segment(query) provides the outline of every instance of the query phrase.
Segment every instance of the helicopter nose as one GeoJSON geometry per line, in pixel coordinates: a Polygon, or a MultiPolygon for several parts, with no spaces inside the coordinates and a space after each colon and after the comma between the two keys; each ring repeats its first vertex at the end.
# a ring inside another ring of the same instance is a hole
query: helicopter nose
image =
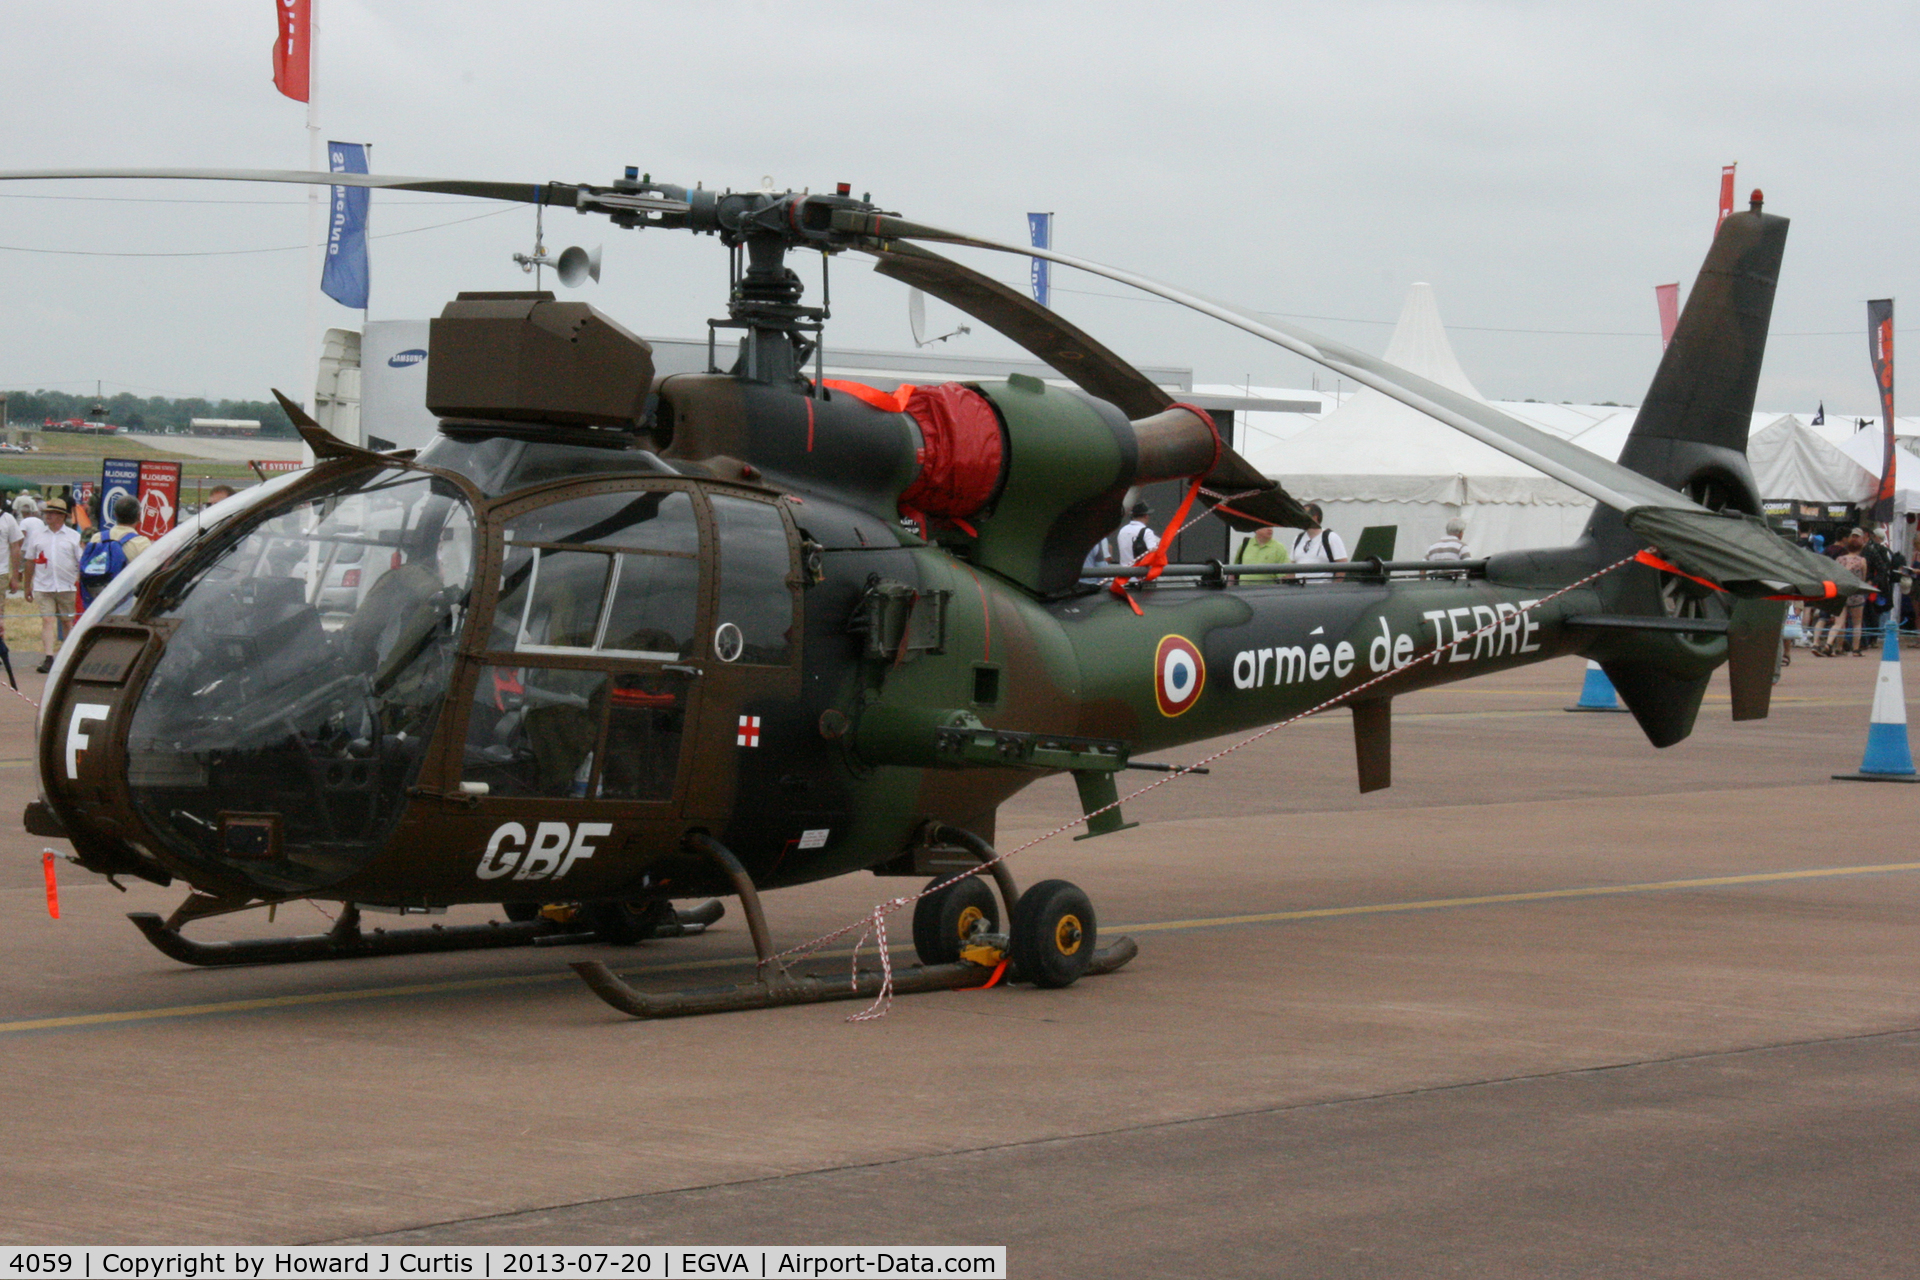
{"type": "Polygon", "coordinates": [[[110,625],[94,627],[78,638],[81,647],[43,703],[37,757],[44,801],[28,809],[27,826],[41,834],[59,834],[71,842],[83,866],[102,873],[139,875],[164,882],[167,874],[134,847],[124,821],[129,809],[125,762],[126,724],[132,708],[127,691],[134,676],[151,657],[152,635],[145,627],[110,625]]]}

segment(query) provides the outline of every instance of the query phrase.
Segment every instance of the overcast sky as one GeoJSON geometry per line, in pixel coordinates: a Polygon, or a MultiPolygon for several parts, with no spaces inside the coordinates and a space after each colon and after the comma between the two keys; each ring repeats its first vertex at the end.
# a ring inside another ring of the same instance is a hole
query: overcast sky
{"type": "MultiPolygon", "coordinates": [[[[1900,298],[1904,345],[1920,321],[1913,225],[1919,21],[1910,5],[1417,3],[1171,4],[522,3],[314,0],[321,29],[317,101],[327,137],[372,143],[375,172],[537,181],[611,181],[627,163],[684,185],[827,188],[840,179],[908,218],[1019,241],[1029,209],[1057,212],[1056,247],[1303,323],[1381,352],[1409,282],[1431,282],[1465,370],[1488,397],[1637,403],[1659,357],[1654,285],[1691,279],[1710,240],[1721,165],[1738,161],[1740,203],[1756,185],[1792,224],[1759,407],[1873,413],[1864,300],[1900,298]]],[[[309,269],[300,251],[195,257],[96,256],[281,249],[306,239],[305,199],[292,188],[230,184],[32,183],[0,189],[0,386],[256,398],[296,377],[309,269]]],[[[1,168],[143,166],[306,167],[306,109],[272,88],[273,0],[173,0],[138,6],[10,5],[0,52],[1,168]]],[[[373,208],[372,318],[429,317],[459,290],[527,287],[510,254],[531,248],[531,210],[377,192],[373,208]]],[[[577,294],[645,334],[695,337],[724,309],[725,255],[716,242],[554,213],[547,245],[606,243],[605,278],[577,294]]],[[[1137,362],[1190,366],[1201,380],[1307,386],[1313,369],[1279,350],[1116,285],[1059,270],[1056,308],[1137,362]]],[[[832,344],[909,348],[905,291],[850,255],[834,263],[832,344]]],[[[946,345],[956,353],[1010,353],[999,337],[979,332],[946,345]]],[[[1024,259],[976,259],[1008,282],[1025,282],[1024,259]]],[[[357,326],[359,315],[323,301],[323,324],[357,326]]],[[[933,303],[932,323],[961,318],[933,303]]]]}

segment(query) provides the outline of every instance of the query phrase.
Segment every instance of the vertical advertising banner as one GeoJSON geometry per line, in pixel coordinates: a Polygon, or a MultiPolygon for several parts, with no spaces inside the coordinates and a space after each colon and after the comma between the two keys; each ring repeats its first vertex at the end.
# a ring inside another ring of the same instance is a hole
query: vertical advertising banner
{"type": "MultiPolygon", "coordinates": [[[[332,186],[328,234],[321,287],[323,292],[345,307],[361,310],[368,309],[369,268],[366,238],[370,191],[365,187],[332,186]]],[[[329,142],[328,149],[330,172],[364,174],[368,172],[366,144],[329,142]]]]}
{"type": "Polygon", "coordinates": [[[138,465],[138,497],[141,509],[139,533],[156,540],[174,527],[178,504],[182,464],[162,461],[141,461],[138,465]]]}
{"type": "Polygon", "coordinates": [[[1893,520],[1896,485],[1896,463],[1894,413],[1894,316],[1893,299],[1868,301],[1870,352],[1874,376],[1879,395],[1884,428],[1883,464],[1879,487],[1873,500],[1870,517],[1874,522],[1884,524],[1893,520]]]}
{"type": "Polygon", "coordinates": [[[139,494],[140,464],[133,460],[107,458],[103,460],[100,490],[102,497],[100,505],[100,522],[102,527],[110,527],[113,522],[112,510],[114,502],[120,497],[129,496],[138,499],[139,494]]]}
{"type": "Polygon", "coordinates": [[[309,101],[310,67],[310,0],[275,0],[278,24],[278,32],[273,53],[273,77],[276,88],[287,97],[302,102],[309,101]]]}
{"type": "Polygon", "coordinates": [[[1716,223],[1716,236],[1721,223],[1733,212],[1736,165],[1723,166],[1718,212],[1716,223]]]}
{"type": "Polygon", "coordinates": [[[1678,313],[1678,302],[1677,295],[1679,286],[1677,282],[1655,287],[1656,297],[1660,321],[1663,350],[1669,345],[1677,325],[1678,313]]]}
{"type": "MultiPolygon", "coordinates": [[[[1031,285],[1035,300],[1043,307],[1050,306],[1050,261],[1035,257],[1031,263],[1031,285]]],[[[1028,213],[1032,247],[1042,249],[1051,249],[1051,227],[1052,213],[1028,213]]]]}

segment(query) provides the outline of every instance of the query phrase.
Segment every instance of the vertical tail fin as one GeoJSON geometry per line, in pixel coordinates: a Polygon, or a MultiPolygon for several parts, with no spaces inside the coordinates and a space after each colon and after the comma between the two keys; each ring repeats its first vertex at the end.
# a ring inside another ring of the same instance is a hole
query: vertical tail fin
{"type": "MultiPolygon", "coordinates": [[[[1789,219],[1762,213],[1757,197],[1749,211],[1724,218],[1619,458],[1620,464],[1713,509],[1760,514],[1760,498],[1745,454],[1789,219]]],[[[1728,620],[1739,644],[1666,634],[1598,645],[1586,655],[1597,658],[1650,741],[1661,748],[1690,735],[1713,669],[1732,654],[1737,720],[1764,716],[1769,681],[1772,655],[1777,652],[1779,607],[1769,605],[1728,620]]],[[[1729,606],[1681,580],[1637,569],[1619,576],[1613,606],[1628,614],[1727,617],[1729,606]]],[[[1601,508],[1588,525],[1588,534],[1609,556],[1640,545],[1615,511],[1601,508]]]]}
{"type": "Polygon", "coordinates": [[[1757,198],[1750,211],[1725,218],[1700,272],[1620,458],[1620,464],[1713,505],[1758,513],[1758,497],[1744,456],[1789,219],[1762,213],[1757,198]]]}

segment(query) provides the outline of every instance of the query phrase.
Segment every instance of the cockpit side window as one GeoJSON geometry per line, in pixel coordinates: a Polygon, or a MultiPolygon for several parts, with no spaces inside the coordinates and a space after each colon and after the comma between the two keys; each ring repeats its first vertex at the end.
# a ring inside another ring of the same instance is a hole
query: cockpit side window
{"type": "Polygon", "coordinates": [[[796,637],[796,609],[792,555],[786,526],[777,508],[767,503],[715,494],[710,496],[720,545],[720,577],[713,652],[722,661],[783,666],[792,661],[796,637]]]}
{"type": "Polygon", "coordinates": [[[501,586],[491,648],[523,652],[589,654],[668,662],[694,653],[700,580],[698,527],[691,497],[684,491],[626,491],[591,495],[547,505],[513,518],[506,527],[501,586]]]}

